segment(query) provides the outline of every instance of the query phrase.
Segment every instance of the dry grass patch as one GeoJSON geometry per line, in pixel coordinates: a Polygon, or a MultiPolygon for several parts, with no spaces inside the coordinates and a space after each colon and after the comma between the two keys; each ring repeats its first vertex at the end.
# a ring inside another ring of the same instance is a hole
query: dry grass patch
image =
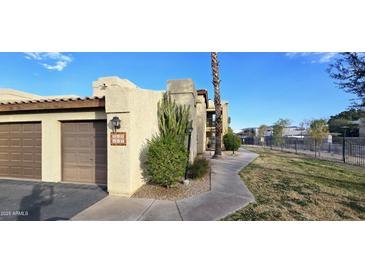
{"type": "Polygon", "coordinates": [[[257,204],[252,204],[226,217],[225,220],[365,220],[365,169],[360,167],[352,166],[323,160],[319,160],[300,155],[261,148],[249,148],[250,151],[256,152],[260,155],[255,161],[242,170],[240,174],[247,186],[256,198],[257,204]]]}

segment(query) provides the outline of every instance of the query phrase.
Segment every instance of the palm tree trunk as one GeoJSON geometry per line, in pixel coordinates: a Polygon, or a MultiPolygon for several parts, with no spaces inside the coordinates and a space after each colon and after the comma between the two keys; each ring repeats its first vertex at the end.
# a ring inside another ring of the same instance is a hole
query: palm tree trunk
{"type": "Polygon", "coordinates": [[[216,117],[215,130],[216,131],[215,138],[215,153],[213,157],[214,158],[221,158],[222,156],[222,113],[221,106],[220,91],[219,66],[218,62],[217,53],[212,51],[211,56],[211,62],[213,78],[214,94],[214,101],[216,117]]]}

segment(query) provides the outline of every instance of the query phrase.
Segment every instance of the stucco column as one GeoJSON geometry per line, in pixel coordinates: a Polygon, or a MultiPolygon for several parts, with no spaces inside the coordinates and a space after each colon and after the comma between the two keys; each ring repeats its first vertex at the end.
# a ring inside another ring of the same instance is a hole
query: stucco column
{"type": "Polygon", "coordinates": [[[131,91],[136,88],[131,82],[115,77],[109,77],[105,78],[101,78],[93,83],[94,95],[105,95],[105,109],[107,117],[107,131],[108,137],[107,154],[107,184],[108,192],[113,195],[130,196],[132,187],[131,171],[133,167],[131,165],[131,140],[133,137],[133,129],[131,126],[131,91]],[[113,128],[110,121],[114,117],[118,117],[121,121],[121,126],[116,132],[126,132],[126,146],[112,146],[110,138],[113,128]]]}
{"type": "Polygon", "coordinates": [[[194,83],[191,79],[181,79],[177,80],[169,80],[167,83],[167,91],[175,101],[178,104],[183,105],[190,106],[190,120],[192,120],[193,131],[191,137],[191,144],[189,156],[189,162],[193,162],[197,154],[197,145],[198,139],[197,134],[198,130],[197,119],[197,106],[196,102],[197,98],[197,94],[194,83]]]}
{"type": "Polygon", "coordinates": [[[204,153],[206,146],[206,118],[207,116],[205,98],[202,96],[198,96],[197,101],[197,153],[200,154],[204,153]]]}
{"type": "Polygon", "coordinates": [[[61,125],[59,121],[53,116],[45,116],[42,120],[42,181],[51,182],[60,182],[62,177],[61,162],[61,125]]]}

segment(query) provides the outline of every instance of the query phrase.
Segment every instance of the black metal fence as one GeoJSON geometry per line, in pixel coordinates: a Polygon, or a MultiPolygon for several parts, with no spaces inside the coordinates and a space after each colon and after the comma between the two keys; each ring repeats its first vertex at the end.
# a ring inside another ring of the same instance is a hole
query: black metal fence
{"type": "Polygon", "coordinates": [[[244,144],[268,147],[273,149],[305,154],[319,158],[330,160],[334,160],[355,165],[364,166],[365,168],[365,137],[333,137],[332,140],[317,140],[310,137],[297,138],[289,137],[276,138],[270,137],[261,138],[255,137],[246,137],[244,140],[244,144]]]}

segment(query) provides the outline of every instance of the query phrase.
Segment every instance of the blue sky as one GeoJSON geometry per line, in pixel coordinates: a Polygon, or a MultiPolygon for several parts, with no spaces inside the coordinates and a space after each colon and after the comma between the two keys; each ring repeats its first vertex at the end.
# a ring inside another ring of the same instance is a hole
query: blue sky
{"type": "MultiPolygon", "coordinates": [[[[222,98],[229,101],[229,114],[232,120],[231,127],[237,129],[265,124],[271,124],[280,118],[289,118],[294,125],[305,119],[325,118],[344,110],[350,105],[351,96],[336,87],[325,70],[334,57],[335,53],[219,53],[222,98]]],[[[128,79],[142,88],[164,90],[168,79],[190,78],[194,80],[197,89],[204,88],[209,90],[209,98],[213,98],[213,91],[210,62],[210,53],[0,53],[0,88],[11,88],[43,95],[51,95],[74,94],[82,96],[90,96],[92,92],[92,82],[102,76],[117,76],[128,79]]]]}

